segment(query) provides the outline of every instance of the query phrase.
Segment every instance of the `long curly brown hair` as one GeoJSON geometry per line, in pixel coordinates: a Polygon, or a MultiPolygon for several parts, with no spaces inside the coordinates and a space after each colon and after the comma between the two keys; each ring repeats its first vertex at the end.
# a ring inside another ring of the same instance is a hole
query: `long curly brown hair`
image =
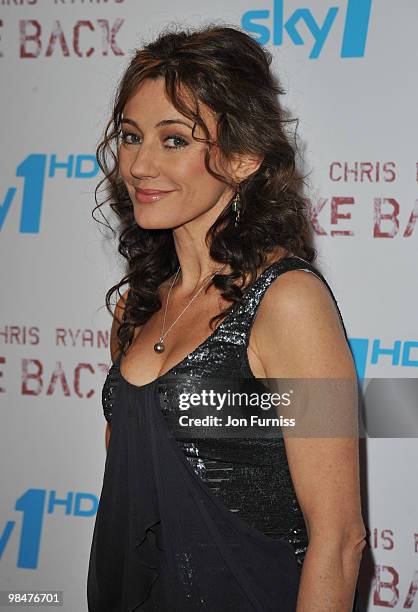
{"type": "Polygon", "coordinates": [[[307,217],[307,202],[300,193],[304,181],[295,168],[297,147],[285,130],[286,124],[298,120],[288,118],[277,97],[286,93],[271,70],[272,54],[237,27],[211,25],[203,27],[178,31],[172,27],[160,33],[157,39],[135,52],[117,87],[111,117],[96,151],[96,158],[104,176],[95,189],[95,210],[108,202],[118,219],[119,252],[126,261],[126,275],[106,293],[106,307],[112,315],[111,296],[127,283],[130,288],[118,333],[119,350],[125,352],[132,341],[135,327],[143,324],[163,305],[158,287],[176,272],[179,266],[171,229],[143,229],[136,223],[131,199],[119,173],[117,146],[121,130],[121,120],[125,104],[144,79],[163,78],[167,95],[175,108],[203,130],[207,139],[195,139],[206,143],[205,166],[211,175],[238,190],[242,206],[239,227],[234,227],[235,215],[231,208],[231,199],[206,234],[206,241],[212,261],[230,265],[231,273],[214,275],[206,290],[212,285],[221,290],[222,298],[233,303],[209,321],[211,326],[217,319],[225,317],[241,298],[247,275],[253,283],[259,269],[267,263],[267,255],[279,248],[313,263],[318,253],[311,245],[307,217]],[[198,103],[202,103],[214,111],[217,121],[217,145],[225,160],[238,153],[251,154],[264,158],[258,170],[237,186],[231,177],[220,175],[209,167],[211,147],[210,134],[198,110],[198,103]],[[98,204],[97,193],[101,184],[105,185],[106,200],[98,204]],[[187,105],[179,89],[190,94],[187,105]]]}

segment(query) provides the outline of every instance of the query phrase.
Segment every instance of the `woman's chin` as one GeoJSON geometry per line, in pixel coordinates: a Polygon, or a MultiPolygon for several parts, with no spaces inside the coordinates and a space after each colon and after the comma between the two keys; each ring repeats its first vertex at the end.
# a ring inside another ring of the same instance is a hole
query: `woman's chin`
{"type": "Polygon", "coordinates": [[[135,218],[136,224],[142,228],[142,229],[153,230],[172,229],[173,226],[169,223],[167,223],[167,219],[162,217],[160,214],[156,215],[144,214],[137,214],[138,211],[136,211],[135,218]]]}

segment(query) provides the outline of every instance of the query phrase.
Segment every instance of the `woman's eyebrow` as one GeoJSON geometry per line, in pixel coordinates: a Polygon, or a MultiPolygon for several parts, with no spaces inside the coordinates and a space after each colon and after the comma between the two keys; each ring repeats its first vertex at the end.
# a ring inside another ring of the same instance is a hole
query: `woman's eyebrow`
{"type": "MultiPolygon", "coordinates": [[[[156,128],[162,126],[174,124],[180,124],[184,125],[190,129],[194,129],[189,124],[184,121],[180,119],[166,119],[157,123],[154,127],[156,128]]],[[[132,119],[125,117],[121,119],[121,123],[125,122],[132,125],[138,129],[139,129],[139,127],[137,123],[132,119]]]]}

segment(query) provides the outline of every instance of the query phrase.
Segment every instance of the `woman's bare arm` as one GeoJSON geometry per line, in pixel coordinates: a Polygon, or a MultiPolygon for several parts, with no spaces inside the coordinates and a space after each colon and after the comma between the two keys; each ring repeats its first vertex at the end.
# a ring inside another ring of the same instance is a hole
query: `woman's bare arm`
{"type": "MultiPolygon", "coordinates": [[[[122,321],[122,317],[125,304],[129,290],[129,289],[123,293],[121,297],[118,301],[114,311],[110,337],[110,350],[112,363],[116,362],[119,352],[119,348],[117,334],[118,329],[122,321]]],[[[107,422],[105,433],[105,441],[106,451],[108,448],[111,432],[111,424],[107,422]]]]}
{"type": "MultiPolygon", "coordinates": [[[[288,463],[295,489],[307,526],[309,542],[303,565],[296,612],[351,612],[356,584],[366,535],[361,513],[358,450],[358,437],[292,437],[284,433],[288,463]]],[[[254,349],[265,371],[266,378],[325,379],[350,379],[356,381],[355,366],[332,298],[322,281],[310,272],[295,270],[286,273],[276,279],[266,292],[253,327],[254,349]]],[[[357,417],[357,410],[354,405],[348,409],[357,417]]]]}

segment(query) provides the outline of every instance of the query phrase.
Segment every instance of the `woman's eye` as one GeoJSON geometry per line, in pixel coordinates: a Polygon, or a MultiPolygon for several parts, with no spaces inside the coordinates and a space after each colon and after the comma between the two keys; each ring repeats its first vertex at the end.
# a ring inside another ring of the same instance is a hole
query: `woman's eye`
{"type": "Polygon", "coordinates": [[[172,140],[178,143],[173,146],[169,146],[165,148],[175,149],[182,148],[187,145],[188,145],[188,142],[180,136],[176,135],[170,135],[172,136],[168,136],[165,140],[172,140]]]}
{"type": "Polygon", "coordinates": [[[137,138],[137,136],[135,134],[126,132],[121,132],[121,141],[125,144],[133,144],[133,142],[128,141],[129,137],[137,138]]]}

